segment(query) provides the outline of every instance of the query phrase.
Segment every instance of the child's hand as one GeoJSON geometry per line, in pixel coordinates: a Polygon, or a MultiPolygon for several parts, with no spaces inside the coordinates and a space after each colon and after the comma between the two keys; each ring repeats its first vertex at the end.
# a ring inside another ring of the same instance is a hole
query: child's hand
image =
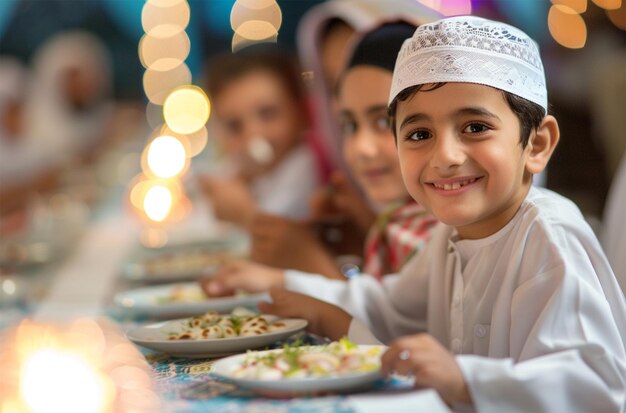
{"type": "Polygon", "coordinates": [[[284,281],[284,273],[282,270],[246,261],[232,261],[222,265],[214,275],[210,278],[204,278],[199,280],[201,286],[205,293],[211,297],[233,295],[236,289],[242,289],[248,292],[261,292],[269,290],[272,287],[279,287],[283,285],[284,281]]]}
{"type": "Polygon", "coordinates": [[[400,374],[415,375],[415,386],[420,387],[427,387],[434,388],[447,403],[458,402],[472,404],[471,397],[461,371],[457,364],[453,354],[443,347],[438,341],[428,334],[415,335],[402,337],[394,341],[382,357],[382,370],[385,375],[394,371],[400,374]]]}
{"type": "Polygon", "coordinates": [[[256,203],[248,187],[244,181],[238,178],[215,178],[207,176],[203,176],[199,178],[201,188],[210,201],[215,215],[218,219],[238,224],[242,226],[248,226],[256,210],[256,203]]]}
{"type": "Polygon", "coordinates": [[[302,318],[307,320],[309,324],[307,330],[315,334],[337,340],[347,335],[352,318],[350,315],[338,307],[306,295],[292,292],[278,288],[273,288],[270,292],[272,299],[272,303],[262,302],[258,304],[258,309],[264,313],[272,314],[286,318],[302,318]]]}
{"type": "Polygon", "coordinates": [[[344,279],[331,254],[317,238],[315,233],[307,224],[272,215],[257,213],[251,223],[250,230],[252,241],[252,245],[250,257],[252,261],[283,268],[290,268],[308,272],[322,274],[332,278],[344,279]]]}

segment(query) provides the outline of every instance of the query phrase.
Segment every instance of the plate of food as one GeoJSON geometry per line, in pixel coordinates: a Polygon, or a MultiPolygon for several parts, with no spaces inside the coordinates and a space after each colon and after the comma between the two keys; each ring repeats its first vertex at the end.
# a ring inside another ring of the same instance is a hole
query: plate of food
{"type": "Polygon", "coordinates": [[[270,315],[259,314],[255,315],[240,315],[234,314],[222,315],[215,312],[209,312],[204,315],[158,323],[130,329],[126,334],[129,339],[137,344],[150,349],[166,353],[172,356],[194,358],[217,357],[266,346],[290,336],[306,328],[308,321],[301,319],[283,319],[270,315]]]}
{"type": "Polygon", "coordinates": [[[213,367],[213,374],[240,387],[252,390],[263,395],[280,397],[326,393],[342,393],[367,389],[381,378],[380,367],[380,358],[385,350],[385,346],[365,345],[357,345],[346,339],[320,346],[298,346],[286,345],[281,349],[262,351],[254,351],[225,358],[216,362],[213,367]]]}
{"type": "Polygon", "coordinates": [[[143,248],[135,251],[122,268],[122,274],[127,280],[147,282],[167,282],[191,280],[203,275],[211,275],[226,261],[241,255],[232,241],[215,241],[209,242],[197,242],[185,244],[180,244],[154,249],[147,249],[143,248]]]}
{"type": "Polygon", "coordinates": [[[215,311],[221,313],[227,313],[238,307],[255,307],[259,301],[269,301],[269,295],[265,293],[257,293],[253,294],[241,292],[232,296],[222,297],[207,297],[197,283],[191,282],[189,283],[177,283],[139,288],[118,293],[113,299],[116,306],[132,316],[145,316],[159,319],[179,317],[188,317],[204,313],[208,311],[215,311]]]}

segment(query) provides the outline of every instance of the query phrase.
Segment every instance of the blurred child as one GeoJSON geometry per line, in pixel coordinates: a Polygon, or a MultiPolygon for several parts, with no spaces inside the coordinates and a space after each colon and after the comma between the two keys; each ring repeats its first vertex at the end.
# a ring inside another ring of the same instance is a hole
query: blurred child
{"type": "Polygon", "coordinates": [[[619,286],[596,237],[573,203],[550,191],[531,186],[532,176],[544,170],[560,137],[556,119],[547,114],[547,95],[543,68],[537,46],[525,33],[505,24],[471,16],[459,16],[420,26],[413,37],[404,43],[395,66],[389,106],[402,172],[409,193],[445,224],[437,227],[428,245],[395,276],[385,277],[382,286],[370,277],[356,277],[345,283],[309,276],[288,274],[274,283],[343,305],[355,318],[342,309],[301,294],[274,289],[271,302],[258,306],[262,311],[285,316],[307,317],[313,331],[336,339],[345,335],[361,343],[382,341],[391,345],[382,358],[383,371],[414,375],[416,387],[433,387],[453,407],[499,412],[624,412],[626,403],[626,305],[619,286]]]}
{"type": "Polygon", "coordinates": [[[335,89],[339,76],[345,65],[356,33],[372,29],[382,22],[402,19],[415,25],[441,18],[436,12],[418,2],[402,0],[391,0],[383,2],[376,0],[330,0],[316,6],[306,13],[298,27],[298,47],[301,60],[306,70],[313,111],[312,138],[321,153],[326,154],[333,170],[324,174],[324,181],[327,185],[314,193],[311,203],[311,217],[306,223],[283,219],[275,216],[257,215],[251,227],[252,241],[251,257],[255,261],[282,268],[291,268],[309,272],[329,274],[338,265],[350,271],[354,264],[361,265],[363,257],[363,246],[377,215],[387,206],[372,204],[362,191],[357,190],[357,183],[343,157],[342,139],[335,96],[335,89]],[[290,248],[291,254],[283,254],[286,248],[290,248]]]}
{"type": "Polygon", "coordinates": [[[212,202],[217,218],[247,226],[257,210],[293,218],[303,218],[309,215],[308,199],[320,180],[317,160],[307,141],[307,131],[309,124],[306,99],[299,69],[292,57],[278,50],[255,46],[233,54],[223,55],[211,62],[207,73],[208,90],[213,108],[213,116],[220,145],[224,150],[230,171],[221,171],[223,176],[204,176],[202,183],[212,202]]]}
{"type": "MultiPolygon", "coordinates": [[[[357,44],[340,79],[337,90],[340,122],[343,132],[343,158],[352,175],[371,203],[379,206],[381,211],[370,229],[365,247],[363,272],[377,279],[400,270],[413,253],[424,247],[436,220],[418,204],[410,198],[403,183],[394,140],[387,111],[387,100],[391,84],[393,66],[398,51],[403,41],[411,36],[416,27],[407,23],[398,22],[385,24],[365,35],[357,44]]],[[[282,276],[282,270],[246,263],[234,263],[226,266],[207,286],[211,294],[220,294],[234,287],[250,288],[252,284],[264,278],[258,274],[274,274],[277,278],[282,276]]],[[[320,273],[329,277],[333,276],[330,271],[320,273]]],[[[306,249],[303,254],[311,254],[306,249]]]]}

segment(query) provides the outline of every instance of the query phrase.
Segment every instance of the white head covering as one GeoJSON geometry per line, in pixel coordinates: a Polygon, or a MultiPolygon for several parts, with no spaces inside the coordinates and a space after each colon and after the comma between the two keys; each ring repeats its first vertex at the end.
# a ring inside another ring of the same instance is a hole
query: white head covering
{"type": "Polygon", "coordinates": [[[78,153],[94,144],[100,137],[109,117],[110,107],[109,96],[112,84],[112,61],[108,50],[100,39],[90,33],[79,30],[59,32],[42,44],[33,58],[33,78],[27,108],[28,122],[26,126],[26,137],[45,152],[52,162],[63,161],[70,155],[78,153]],[[64,89],[64,77],[71,68],[90,74],[92,81],[93,101],[89,109],[78,112],[72,109],[64,89]]]}
{"type": "Polygon", "coordinates": [[[448,82],[476,83],[493,87],[516,95],[540,105],[547,114],[547,92],[544,72],[537,44],[521,30],[506,24],[472,16],[457,16],[422,25],[416,31],[412,38],[406,40],[400,51],[394,71],[389,103],[404,89],[421,84],[448,82]]]}

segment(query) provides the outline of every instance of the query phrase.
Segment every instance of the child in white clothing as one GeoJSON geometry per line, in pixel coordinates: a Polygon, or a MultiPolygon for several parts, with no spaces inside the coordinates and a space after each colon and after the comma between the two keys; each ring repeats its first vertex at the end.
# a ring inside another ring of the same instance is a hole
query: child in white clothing
{"type": "Polygon", "coordinates": [[[361,343],[380,341],[391,344],[383,359],[383,371],[414,374],[417,386],[434,387],[449,404],[470,406],[481,412],[625,412],[626,385],[626,307],[623,296],[598,241],[574,204],[557,194],[531,186],[532,176],[544,170],[559,139],[558,123],[547,112],[547,95],[542,64],[536,44],[525,34],[509,25],[464,15],[424,25],[402,47],[394,71],[390,107],[404,181],[410,194],[445,224],[437,227],[429,244],[396,275],[384,277],[382,284],[368,276],[355,277],[346,283],[289,271],[271,284],[306,293],[325,301],[281,289],[272,290],[273,302],[260,305],[260,310],[284,316],[307,317],[311,330],[335,339],[345,335],[361,343]]]}

